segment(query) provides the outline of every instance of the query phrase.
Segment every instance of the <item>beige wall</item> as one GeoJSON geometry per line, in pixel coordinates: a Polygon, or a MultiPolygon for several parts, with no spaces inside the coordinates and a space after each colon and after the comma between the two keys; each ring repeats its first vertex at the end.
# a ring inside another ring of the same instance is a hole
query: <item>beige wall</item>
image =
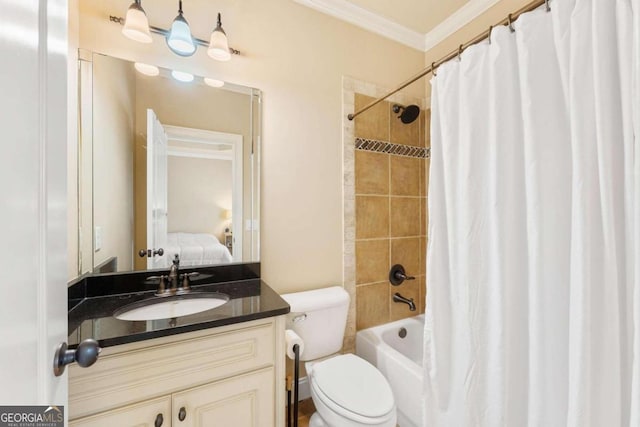
{"type": "MultiPolygon", "coordinates": [[[[126,58],[153,63],[170,68],[175,67],[201,75],[209,75],[240,84],[260,88],[264,92],[263,113],[261,223],[261,254],[263,279],[279,292],[295,291],[342,283],[342,130],[344,118],[342,111],[342,77],[346,75],[391,88],[424,65],[424,53],[404,46],[287,0],[220,0],[213,4],[205,0],[189,1],[187,16],[197,37],[207,38],[212,28],[214,13],[220,11],[232,46],[242,51],[243,55],[225,63],[212,61],[201,48],[192,58],[180,58],[170,52],[161,38],[155,37],[152,45],[137,44],[123,37],[119,26],[109,22],[105,14],[94,14],[88,9],[95,2],[82,2],[84,13],[81,19],[81,44],[83,48],[126,58]]],[[[152,24],[162,25],[151,11],[164,5],[169,21],[174,14],[175,2],[158,1],[146,3],[152,24]]],[[[424,83],[420,82],[408,89],[416,96],[423,97],[424,83]]],[[[120,15],[124,14],[127,3],[122,1],[120,15]]]]}
{"type": "Polygon", "coordinates": [[[168,163],[168,232],[206,233],[215,235],[220,241],[224,242],[223,234],[226,221],[223,217],[224,210],[230,210],[232,206],[232,169],[230,160],[226,160],[169,156],[168,163]]]}
{"type": "Polygon", "coordinates": [[[94,267],[113,256],[118,257],[118,270],[131,270],[133,266],[133,251],[131,237],[133,233],[133,160],[135,103],[135,72],[130,64],[101,55],[95,55],[93,63],[93,115],[101,119],[93,122],[93,139],[94,227],[102,227],[102,248],[94,253],[94,267]]]}

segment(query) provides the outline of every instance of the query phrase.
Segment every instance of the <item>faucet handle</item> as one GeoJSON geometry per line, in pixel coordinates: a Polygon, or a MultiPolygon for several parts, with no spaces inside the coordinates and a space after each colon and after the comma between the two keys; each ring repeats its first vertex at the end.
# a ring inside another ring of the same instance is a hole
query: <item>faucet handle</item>
{"type": "Polygon", "coordinates": [[[178,267],[180,262],[179,256],[180,255],[176,253],[172,262],[176,267],[178,267]]]}
{"type": "Polygon", "coordinates": [[[415,280],[415,276],[408,276],[405,271],[404,267],[400,264],[395,264],[391,269],[389,273],[389,280],[391,284],[395,286],[399,286],[403,281],[408,280],[415,280]]]}
{"type": "Polygon", "coordinates": [[[190,290],[190,278],[199,276],[201,274],[198,272],[193,272],[189,273],[184,273],[182,276],[182,285],[180,291],[185,292],[191,291],[190,290]]]}
{"type": "Polygon", "coordinates": [[[156,276],[150,276],[146,278],[146,281],[157,280],[159,280],[158,288],[155,294],[157,296],[162,296],[166,295],[168,291],[166,287],[166,283],[165,281],[169,277],[165,275],[158,275],[156,276]]]}

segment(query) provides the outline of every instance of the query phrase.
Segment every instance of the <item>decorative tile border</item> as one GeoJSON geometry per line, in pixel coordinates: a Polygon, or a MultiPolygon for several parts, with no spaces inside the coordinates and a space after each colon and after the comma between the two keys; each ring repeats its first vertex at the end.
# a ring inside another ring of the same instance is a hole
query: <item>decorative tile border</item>
{"type": "Polygon", "coordinates": [[[360,138],[355,137],[355,149],[360,150],[377,152],[407,157],[420,158],[430,158],[430,148],[410,146],[375,140],[360,138]]]}

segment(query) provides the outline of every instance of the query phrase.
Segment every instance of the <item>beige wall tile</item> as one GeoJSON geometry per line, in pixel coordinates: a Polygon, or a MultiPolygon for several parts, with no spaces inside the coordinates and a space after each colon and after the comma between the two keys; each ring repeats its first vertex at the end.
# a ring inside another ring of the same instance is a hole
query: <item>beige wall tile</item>
{"type": "Polygon", "coordinates": [[[397,237],[418,236],[421,228],[420,223],[420,203],[423,198],[399,197],[391,197],[390,227],[391,237],[397,237]]]}
{"type": "Polygon", "coordinates": [[[390,195],[415,196],[419,196],[420,192],[420,171],[423,160],[415,158],[396,156],[390,156],[390,172],[391,176],[390,183],[390,195]]]}
{"type": "Polygon", "coordinates": [[[355,150],[355,188],[356,194],[376,194],[380,195],[389,193],[389,159],[390,155],[387,154],[355,150]]]}
{"type": "Polygon", "coordinates": [[[405,281],[399,286],[388,285],[390,293],[390,297],[395,293],[400,293],[404,298],[413,299],[416,307],[416,311],[410,311],[408,304],[394,302],[390,299],[390,319],[391,321],[414,316],[419,314],[420,294],[420,280],[416,279],[417,280],[405,281]]]}
{"type": "Polygon", "coordinates": [[[386,196],[356,196],[356,239],[371,238],[379,238],[388,237],[389,233],[389,198],[386,196]]]}
{"type": "Polygon", "coordinates": [[[356,324],[357,330],[359,330],[385,323],[389,321],[389,306],[388,302],[390,297],[388,282],[381,282],[381,283],[357,286],[357,319],[356,324]]]}
{"type": "Polygon", "coordinates": [[[414,146],[423,146],[423,143],[420,139],[420,123],[423,119],[421,114],[416,120],[409,124],[405,124],[398,118],[398,114],[394,113],[390,107],[394,104],[390,104],[389,108],[390,126],[390,142],[397,144],[400,144],[414,146]]]}
{"type": "MultiPolygon", "coordinates": [[[[383,101],[357,117],[355,121],[355,137],[385,141],[389,141],[390,136],[389,129],[389,113],[390,105],[388,101],[383,101]]],[[[356,93],[355,96],[355,110],[357,111],[375,99],[375,98],[356,93]]]]}
{"type": "Polygon", "coordinates": [[[428,212],[427,197],[421,197],[420,200],[420,235],[425,237],[428,233],[428,212]]]}
{"type": "Polygon", "coordinates": [[[428,177],[429,172],[429,168],[430,160],[428,159],[421,159],[419,168],[420,170],[420,191],[419,196],[426,196],[428,191],[429,175],[428,177]]]}
{"type": "Polygon", "coordinates": [[[419,269],[420,267],[420,273],[418,273],[422,275],[426,274],[426,251],[427,239],[425,236],[421,236],[420,239],[420,258],[419,260],[420,264],[419,269]]]}
{"type": "Polygon", "coordinates": [[[430,109],[423,111],[424,127],[424,146],[429,147],[430,145],[430,135],[431,115],[431,111],[430,109]]]}
{"type": "Polygon", "coordinates": [[[356,284],[380,282],[387,280],[389,268],[389,239],[383,239],[381,240],[374,240],[356,241],[356,284]]]}
{"type": "Polygon", "coordinates": [[[421,250],[419,237],[410,238],[392,239],[391,242],[391,265],[402,264],[405,269],[407,275],[412,276],[417,276],[422,274],[420,259],[421,250]]]}

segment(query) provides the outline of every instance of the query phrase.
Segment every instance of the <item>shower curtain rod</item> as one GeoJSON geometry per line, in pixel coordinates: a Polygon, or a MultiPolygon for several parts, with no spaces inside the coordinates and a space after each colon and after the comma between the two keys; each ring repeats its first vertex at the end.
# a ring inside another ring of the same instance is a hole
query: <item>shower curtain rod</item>
{"type": "Polygon", "coordinates": [[[455,50],[433,63],[418,74],[406,81],[396,88],[390,91],[381,97],[373,101],[354,113],[348,114],[347,118],[351,121],[359,115],[368,110],[382,101],[413,83],[423,77],[437,69],[437,67],[461,54],[467,48],[472,45],[476,44],[485,39],[489,38],[492,29],[497,26],[504,25],[508,25],[513,33],[512,22],[520,15],[524,13],[529,12],[546,3],[546,12],[550,11],[549,4],[549,0],[535,0],[493,25],[486,31],[480,34],[466,43],[462,44],[455,50]]]}

